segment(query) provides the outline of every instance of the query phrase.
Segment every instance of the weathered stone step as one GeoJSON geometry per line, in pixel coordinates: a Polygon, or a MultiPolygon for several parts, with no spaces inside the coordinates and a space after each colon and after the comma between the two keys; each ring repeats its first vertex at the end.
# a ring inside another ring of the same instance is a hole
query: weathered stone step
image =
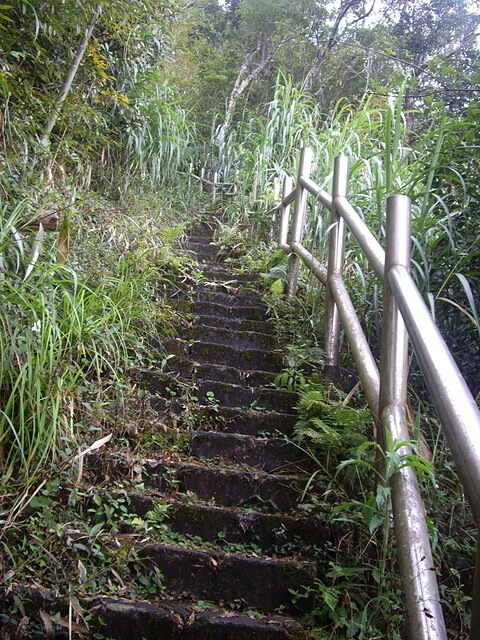
{"type": "Polygon", "coordinates": [[[148,370],[142,371],[142,377],[152,383],[152,387],[155,388],[155,378],[163,375],[166,377],[176,375],[183,379],[188,380],[194,377],[198,379],[222,381],[234,384],[243,384],[250,387],[267,386],[274,386],[274,381],[277,374],[273,372],[269,372],[252,370],[248,371],[235,369],[236,368],[213,363],[200,364],[179,356],[173,356],[168,362],[165,373],[161,374],[148,370]]]}
{"type": "Polygon", "coordinates": [[[228,281],[224,282],[219,282],[210,281],[206,282],[200,282],[193,285],[193,290],[195,294],[210,293],[222,294],[240,299],[253,299],[259,302],[263,302],[260,295],[256,291],[251,288],[247,288],[238,284],[229,283],[228,281]]]}
{"type": "Polygon", "coordinates": [[[241,307],[256,308],[262,311],[264,315],[257,319],[264,319],[265,315],[266,307],[257,294],[240,289],[238,294],[203,285],[202,290],[198,291],[177,287],[166,287],[165,291],[171,301],[176,300],[192,304],[205,303],[209,303],[218,304],[234,310],[233,314],[235,317],[237,308],[241,307]]]}
{"type": "Polygon", "coordinates": [[[268,412],[257,409],[245,409],[225,407],[214,408],[205,408],[200,411],[198,415],[198,424],[200,429],[204,424],[207,429],[214,428],[226,433],[236,433],[255,436],[269,434],[291,435],[298,417],[293,414],[286,414],[272,411],[268,412]]]}
{"type": "Polygon", "coordinates": [[[298,401],[298,396],[294,393],[280,389],[260,388],[252,388],[224,382],[207,380],[199,380],[197,386],[197,395],[201,402],[210,401],[217,401],[221,406],[230,407],[257,407],[269,411],[271,410],[283,413],[295,413],[295,407],[298,401]]]}
{"type": "Polygon", "coordinates": [[[202,265],[202,271],[205,278],[220,282],[226,282],[231,281],[241,283],[247,283],[258,282],[260,279],[257,274],[240,274],[234,273],[231,269],[223,268],[219,264],[207,265],[202,265]]]}
{"type": "Polygon", "coordinates": [[[160,337],[156,339],[151,339],[152,348],[162,349],[169,355],[185,359],[191,359],[197,363],[202,364],[206,363],[227,365],[243,371],[257,370],[273,373],[277,373],[282,370],[283,362],[280,352],[274,352],[262,349],[254,348],[247,349],[218,343],[194,341],[177,338],[170,338],[164,339],[160,337]]]}
{"type": "Polygon", "coordinates": [[[221,246],[213,243],[207,245],[202,242],[187,242],[184,247],[184,249],[191,253],[195,254],[199,262],[214,263],[219,262],[220,256],[221,246]]]}
{"type": "Polygon", "coordinates": [[[224,329],[230,329],[234,331],[247,331],[272,334],[272,324],[266,321],[252,320],[239,318],[227,317],[223,318],[219,316],[213,316],[197,314],[196,324],[207,327],[212,327],[224,329]]]}
{"type": "Polygon", "coordinates": [[[314,467],[311,459],[300,449],[293,444],[281,438],[267,437],[259,438],[246,435],[207,431],[197,431],[192,434],[190,446],[190,453],[193,457],[204,460],[215,459],[225,460],[239,464],[244,464],[270,472],[295,473],[312,471],[314,467]]]}
{"type": "Polygon", "coordinates": [[[238,290],[238,293],[228,292],[217,290],[215,291],[210,288],[206,288],[203,290],[194,292],[194,303],[205,302],[223,305],[225,307],[236,309],[238,307],[251,307],[258,308],[265,313],[266,311],[266,306],[259,296],[253,292],[246,290],[238,290]]]}
{"type": "Polygon", "coordinates": [[[210,364],[206,363],[196,365],[195,375],[199,379],[225,382],[233,384],[242,384],[249,387],[254,387],[271,385],[272,387],[277,373],[264,371],[250,370],[239,370],[233,367],[216,364],[210,364]]]}
{"type": "Polygon", "coordinates": [[[275,346],[273,342],[271,334],[248,331],[240,331],[236,330],[202,326],[197,324],[188,331],[189,338],[202,342],[225,345],[243,349],[248,349],[267,350],[275,346]]]}
{"type": "MultiPolygon", "coordinates": [[[[196,503],[168,501],[168,508],[165,522],[172,531],[192,536],[199,536],[204,542],[215,542],[220,545],[224,543],[242,545],[254,545],[260,548],[269,556],[311,556],[311,549],[332,540],[331,528],[326,522],[327,518],[313,516],[308,518],[255,512],[232,508],[225,508],[196,503]]],[[[157,497],[134,494],[130,496],[131,506],[135,512],[142,517],[155,507],[158,501],[157,497]]]]}
{"type": "Polygon", "coordinates": [[[279,372],[283,366],[281,354],[269,351],[253,349],[246,350],[219,344],[205,343],[196,342],[189,348],[189,353],[193,360],[200,363],[218,363],[223,364],[228,363],[228,365],[241,370],[258,370],[270,372],[279,372]]]}
{"type": "Polygon", "coordinates": [[[260,471],[246,471],[231,467],[214,467],[199,464],[147,461],[143,465],[142,471],[145,483],[163,491],[171,491],[194,494],[204,502],[212,501],[216,506],[233,507],[248,506],[267,511],[287,512],[295,509],[308,481],[308,476],[271,474],[260,471]]]}
{"type": "Polygon", "coordinates": [[[198,607],[177,605],[169,601],[162,607],[147,603],[108,598],[103,598],[92,603],[93,612],[102,621],[101,632],[103,636],[116,640],[131,640],[135,638],[143,638],[152,640],[305,640],[305,630],[297,621],[277,615],[259,619],[236,613],[232,610],[198,611],[198,607]]]}
{"type": "Polygon", "coordinates": [[[148,544],[138,548],[138,556],[142,559],[146,572],[153,567],[158,567],[163,575],[167,592],[175,597],[187,595],[192,599],[220,600],[226,603],[240,601],[246,606],[263,611],[274,611],[280,607],[287,613],[295,613],[311,610],[314,600],[313,596],[302,598],[294,606],[291,590],[298,591],[306,588],[314,591],[316,572],[314,564],[301,561],[257,558],[217,551],[202,551],[158,543],[148,544]]]}
{"type": "Polygon", "coordinates": [[[195,232],[195,234],[189,236],[185,244],[187,245],[194,244],[201,244],[208,245],[215,244],[214,235],[211,231],[203,232],[200,230],[195,232]]]}
{"type": "Polygon", "coordinates": [[[215,222],[211,222],[206,220],[196,220],[190,225],[188,231],[188,235],[193,234],[191,235],[199,234],[203,236],[211,234],[213,236],[215,232],[216,228],[215,222]]]}
{"type": "Polygon", "coordinates": [[[188,311],[193,314],[200,315],[219,316],[217,317],[228,318],[245,319],[259,321],[265,321],[265,311],[264,307],[245,305],[235,307],[221,303],[200,301],[196,301],[193,301],[188,304],[188,311]]]}
{"type": "Polygon", "coordinates": [[[203,236],[197,241],[191,239],[184,244],[185,248],[190,251],[197,252],[204,252],[207,247],[212,253],[217,252],[221,249],[220,245],[216,244],[207,238],[203,236]]]}

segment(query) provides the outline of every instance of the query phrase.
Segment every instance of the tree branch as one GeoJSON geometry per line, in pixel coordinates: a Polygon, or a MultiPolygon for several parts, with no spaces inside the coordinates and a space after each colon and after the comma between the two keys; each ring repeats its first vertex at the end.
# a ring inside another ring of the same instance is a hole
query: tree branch
{"type": "Polygon", "coordinates": [[[46,146],[50,134],[58,118],[62,104],[65,100],[69,92],[92,34],[96,22],[101,10],[101,5],[99,2],[95,7],[82,39],[79,44],[74,58],[68,70],[58,96],[55,100],[52,108],[52,112],[44,124],[42,133],[39,138],[40,145],[46,146]]]}

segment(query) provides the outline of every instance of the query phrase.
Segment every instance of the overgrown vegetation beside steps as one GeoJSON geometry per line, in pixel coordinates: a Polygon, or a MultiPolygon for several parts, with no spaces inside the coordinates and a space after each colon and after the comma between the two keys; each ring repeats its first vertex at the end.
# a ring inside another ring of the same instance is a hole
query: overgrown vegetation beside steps
{"type": "MultiPolygon", "coordinates": [[[[214,424],[220,405],[214,393],[201,402],[195,389],[169,387],[184,408],[181,425],[175,413],[163,418],[150,412],[128,376],[132,363],[137,370],[148,368],[154,357],[143,340],[128,352],[122,375],[115,382],[94,377],[75,408],[77,436],[84,425],[100,443],[102,435],[114,432],[114,449],[127,452],[125,457],[115,455],[100,477],[104,484],[93,491],[85,473],[85,457],[77,457],[73,442],[59,452],[60,467],[51,477],[30,476],[30,489],[9,515],[2,534],[2,568],[10,605],[2,617],[5,638],[19,636],[19,624],[29,618],[29,637],[42,637],[46,629],[70,628],[74,634],[86,634],[93,621],[92,600],[99,592],[144,600],[165,595],[164,576],[153,566],[147,571],[137,551],[138,540],[153,536],[188,550],[200,540],[175,530],[178,514],[194,512],[203,500],[192,487],[175,504],[158,498],[158,488],[141,498],[146,486],[142,467],[132,462],[132,455],[162,452],[169,462],[163,468],[163,487],[175,493],[182,479],[175,470],[175,463],[190,452],[192,431],[201,423],[214,424]],[[22,596],[18,584],[37,584],[37,597],[46,597],[45,587],[68,594],[50,616],[45,609],[36,628],[29,604],[33,592],[22,596]],[[125,467],[121,480],[113,474],[119,463],[125,467]]],[[[218,535],[208,548],[255,557],[262,551],[260,540],[266,536],[278,556],[304,555],[326,567],[320,578],[306,589],[293,588],[290,601],[295,609],[315,596],[316,604],[308,607],[307,622],[311,639],[400,637],[404,613],[395,565],[388,505],[388,487],[378,484],[372,464],[377,451],[368,434],[368,417],[363,428],[357,428],[357,418],[363,421],[363,402],[357,391],[349,396],[322,386],[315,371],[323,363],[313,324],[298,310],[309,306],[303,297],[288,307],[275,294],[265,297],[271,317],[288,343],[284,371],[274,376],[276,384],[301,393],[302,420],[297,423],[297,443],[313,461],[311,486],[324,488],[306,493],[297,513],[302,516],[315,514],[329,517],[335,537],[325,551],[313,540],[307,544],[277,521],[269,534],[258,528],[263,509],[260,495],[249,508],[255,533],[250,542],[218,535]],[[343,426],[333,418],[351,407],[353,420],[348,457],[338,443],[343,437],[343,426]]],[[[468,627],[468,604],[474,529],[468,509],[458,498],[458,488],[438,431],[433,421],[428,439],[433,455],[428,465],[420,457],[411,460],[423,474],[426,491],[431,497],[429,508],[434,546],[451,637],[459,639],[468,627]]],[[[270,272],[269,258],[249,248],[247,261],[220,239],[227,259],[238,271],[270,272]]],[[[182,276],[184,262],[171,258],[174,273],[165,270],[160,283],[156,269],[154,287],[146,291],[158,302],[158,285],[171,287],[174,279],[192,282],[191,275],[199,272],[195,266],[182,276]]],[[[263,614],[239,601],[226,603],[232,612],[244,609],[251,620],[263,614]]],[[[192,616],[210,610],[214,605],[201,598],[190,604],[192,616]]],[[[172,312],[165,309],[163,331],[169,334],[172,312]]],[[[217,517],[219,507],[212,503],[208,507],[209,518],[217,517]]],[[[258,408],[244,407],[244,418],[258,414],[258,408]]],[[[392,468],[399,463],[394,451],[389,453],[392,468]]],[[[243,526],[241,520],[232,520],[232,532],[243,526]]],[[[233,417],[227,411],[224,424],[229,430],[233,417]]],[[[160,264],[164,264],[164,247],[159,246],[160,264]]],[[[118,233],[119,246],[124,246],[125,236],[118,233]]],[[[171,362],[162,355],[155,363],[171,362]]],[[[12,504],[7,493],[3,503],[12,504]]],[[[142,324],[142,331],[152,325],[142,324]]]]}

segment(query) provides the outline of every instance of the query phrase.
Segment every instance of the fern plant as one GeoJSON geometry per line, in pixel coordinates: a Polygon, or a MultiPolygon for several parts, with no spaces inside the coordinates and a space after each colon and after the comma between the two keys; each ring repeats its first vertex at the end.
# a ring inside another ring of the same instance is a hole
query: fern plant
{"type": "Polygon", "coordinates": [[[347,448],[357,447],[366,441],[366,433],[368,425],[374,421],[371,412],[366,409],[357,409],[346,405],[340,401],[339,392],[331,386],[323,386],[317,385],[307,387],[300,399],[298,406],[300,417],[294,428],[294,439],[299,443],[304,443],[308,445],[326,447],[331,451],[337,451],[347,448]],[[332,390],[338,399],[332,398],[332,390]]]}

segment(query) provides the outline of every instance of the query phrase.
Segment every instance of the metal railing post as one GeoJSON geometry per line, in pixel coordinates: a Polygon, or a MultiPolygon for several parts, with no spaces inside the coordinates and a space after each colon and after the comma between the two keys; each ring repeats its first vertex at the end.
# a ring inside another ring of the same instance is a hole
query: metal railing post
{"type": "Polygon", "coordinates": [[[347,197],[348,181],[348,157],[339,155],[335,160],[333,179],[331,217],[331,222],[327,271],[326,301],[325,312],[325,348],[327,359],[327,365],[334,366],[338,365],[340,320],[337,306],[333,297],[328,280],[332,277],[342,276],[344,263],[345,229],[345,222],[338,214],[335,207],[335,197],[347,197]]]}
{"type": "Polygon", "coordinates": [[[213,173],[212,186],[212,201],[213,203],[216,199],[217,192],[218,178],[218,173],[216,172],[213,173]]]}
{"type": "MultiPolygon", "coordinates": [[[[410,640],[446,640],[447,635],[442,611],[423,504],[415,470],[411,465],[402,465],[402,456],[413,454],[411,446],[404,444],[396,452],[400,457],[400,468],[390,470],[393,474],[390,479],[398,562],[406,602],[407,636],[410,640]]],[[[384,432],[381,438],[385,450],[387,441],[394,448],[396,443],[406,442],[410,439],[406,419],[406,410],[408,367],[408,338],[400,311],[388,281],[388,271],[398,265],[408,268],[410,260],[411,227],[410,218],[410,199],[405,196],[394,196],[387,199],[387,224],[384,287],[384,302],[381,358],[380,415],[384,432]]]]}
{"type": "Polygon", "coordinates": [[[292,178],[289,176],[285,176],[283,183],[282,198],[282,202],[280,206],[280,217],[279,240],[279,247],[283,248],[287,245],[288,231],[290,212],[290,204],[286,205],[284,204],[284,200],[290,192],[292,188],[292,178]]]}
{"type": "MultiPolygon", "coordinates": [[[[296,191],[294,220],[293,220],[291,236],[291,245],[296,242],[301,242],[303,235],[307,206],[307,200],[308,192],[300,184],[301,177],[309,177],[312,161],[312,150],[306,147],[301,150],[296,191]]],[[[287,292],[287,297],[292,297],[296,295],[300,263],[300,259],[293,252],[290,257],[289,276],[289,280],[287,292]]]]}
{"type": "Polygon", "coordinates": [[[205,176],[205,168],[203,167],[201,168],[200,177],[200,182],[199,180],[200,188],[200,192],[203,192],[203,188],[205,176]]]}

